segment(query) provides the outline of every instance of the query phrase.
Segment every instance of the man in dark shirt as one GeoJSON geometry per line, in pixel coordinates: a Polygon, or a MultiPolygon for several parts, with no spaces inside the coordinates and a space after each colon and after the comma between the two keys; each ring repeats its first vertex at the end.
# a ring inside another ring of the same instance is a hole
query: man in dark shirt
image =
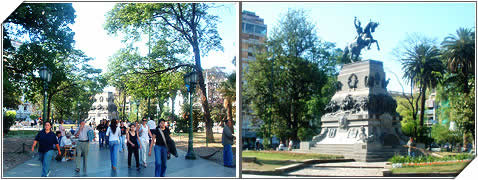
{"type": "Polygon", "coordinates": [[[97,127],[97,129],[99,132],[99,141],[100,147],[103,147],[103,145],[105,141],[105,139],[107,127],[105,123],[105,122],[104,118],[97,127]]]}
{"type": "Polygon", "coordinates": [[[223,132],[222,137],[222,143],[224,148],[223,151],[223,156],[224,166],[226,167],[235,168],[235,166],[233,163],[233,156],[232,147],[231,147],[234,142],[234,137],[232,129],[233,129],[232,122],[233,121],[227,120],[226,121],[224,124],[223,132]]]}
{"type": "Polygon", "coordinates": [[[56,135],[51,130],[51,123],[49,122],[45,122],[44,129],[39,132],[36,136],[31,150],[34,152],[36,144],[39,144],[38,152],[40,157],[40,161],[42,162],[42,172],[41,176],[43,177],[47,177],[49,172],[49,169],[53,154],[54,145],[55,145],[58,151],[58,155],[61,155],[60,147],[59,147],[56,135]]]}
{"type": "Polygon", "coordinates": [[[156,131],[152,136],[152,142],[151,142],[148,155],[151,156],[151,152],[154,144],[155,164],[155,177],[164,177],[165,175],[167,164],[168,149],[168,145],[167,143],[169,139],[170,141],[170,134],[169,130],[165,126],[165,120],[160,118],[159,122],[159,126],[158,126],[156,131]]]}

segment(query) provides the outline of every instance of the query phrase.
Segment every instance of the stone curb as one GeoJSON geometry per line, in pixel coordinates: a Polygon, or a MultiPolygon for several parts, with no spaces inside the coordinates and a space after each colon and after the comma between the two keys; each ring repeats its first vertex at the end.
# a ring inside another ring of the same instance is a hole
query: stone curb
{"type": "Polygon", "coordinates": [[[242,172],[244,174],[248,174],[267,175],[282,175],[285,173],[299,169],[311,165],[309,164],[325,163],[342,162],[346,162],[355,161],[352,159],[338,159],[324,160],[309,159],[301,161],[297,161],[298,163],[293,164],[277,168],[271,171],[250,170],[248,170],[243,169],[242,172]]]}
{"type": "Polygon", "coordinates": [[[454,177],[458,176],[459,173],[445,173],[441,172],[433,173],[403,173],[395,174],[388,170],[388,172],[383,171],[384,173],[384,177],[454,177]]]}

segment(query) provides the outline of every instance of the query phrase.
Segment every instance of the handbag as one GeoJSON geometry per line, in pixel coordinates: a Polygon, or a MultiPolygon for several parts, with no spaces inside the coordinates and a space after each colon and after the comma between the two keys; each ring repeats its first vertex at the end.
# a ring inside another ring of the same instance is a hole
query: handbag
{"type": "Polygon", "coordinates": [[[162,130],[160,129],[156,130],[159,131],[162,137],[163,141],[165,144],[168,151],[167,156],[168,161],[171,157],[169,150],[168,143],[167,144],[166,139],[162,130]]]}

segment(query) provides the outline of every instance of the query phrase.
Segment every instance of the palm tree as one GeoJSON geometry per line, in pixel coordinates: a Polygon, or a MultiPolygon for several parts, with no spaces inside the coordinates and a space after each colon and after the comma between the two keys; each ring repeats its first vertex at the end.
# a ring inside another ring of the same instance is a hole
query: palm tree
{"type": "MultiPolygon", "coordinates": [[[[456,35],[451,34],[445,38],[442,44],[444,49],[444,57],[447,62],[448,70],[451,72],[450,77],[457,82],[456,85],[460,86],[460,92],[465,96],[470,96],[474,95],[469,92],[474,93],[475,92],[470,90],[475,86],[469,80],[473,78],[475,66],[475,33],[472,29],[466,28],[460,28],[456,31],[456,35]]],[[[463,133],[463,144],[466,145],[467,143],[467,134],[472,128],[467,128],[463,133]]],[[[467,102],[457,102],[459,106],[467,102]]],[[[462,122],[468,122],[464,119],[461,119],[462,122]]],[[[474,113],[468,117],[474,117],[474,113]]],[[[471,131],[473,134],[474,130],[471,131]]]]}
{"type": "Polygon", "coordinates": [[[426,92],[428,88],[435,88],[440,80],[444,70],[443,64],[440,60],[440,54],[439,49],[435,46],[428,43],[421,43],[412,46],[406,49],[404,58],[400,59],[402,64],[404,72],[404,78],[409,80],[410,84],[415,85],[419,87],[420,93],[421,102],[419,127],[423,127],[424,121],[425,102],[426,96],[426,92]]]}
{"type": "Polygon", "coordinates": [[[231,121],[232,121],[233,117],[232,116],[232,109],[233,111],[232,105],[236,98],[236,73],[234,72],[228,76],[226,81],[223,82],[222,81],[218,90],[222,95],[224,99],[224,107],[226,108],[227,114],[227,119],[231,121]]]}
{"type": "Polygon", "coordinates": [[[470,86],[468,82],[469,76],[474,75],[475,63],[475,33],[472,29],[466,28],[460,28],[456,31],[456,35],[451,34],[445,38],[441,44],[445,50],[443,54],[447,62],[448,70],[452,73],[458,74],[460,84],[463,85],[463,90],[462,92],[467,94],[470,90],[470,86]]]}

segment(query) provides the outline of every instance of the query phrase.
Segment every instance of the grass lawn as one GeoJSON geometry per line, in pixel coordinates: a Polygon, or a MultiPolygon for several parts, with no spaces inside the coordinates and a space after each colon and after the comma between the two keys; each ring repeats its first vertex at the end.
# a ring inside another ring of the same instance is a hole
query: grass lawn
{"type": "Polygon", "coordinates": [[[288,165],[292,164],[295,162],[287,161],[282,161],[264,160],[259,160],[256,162],[242,162],[242,168],[246,170],[253,170],[268,171],[272,171],[276,169],[274,168],[277,168],[288,165]]]}
{"type": "Polygon", "coordinates": [[[456,173],[460,172],[467,166],[469,162],[459,162],[461,163],[445,164],[434,165],[422,166],[414,167],[394,168],[392,169],[392,173],[396,174],[407,173],[435,173],[439,172],[448,173],[456,173]]]}
{"type": "Polygon", "coordinates": [[[276,168],[296,163],[298,163],[293,161],[297,161],[311,159],[331,159],[344,158],[340,156],[320,154],[308,153],[297,153],[285,151],[242,151],[242,157],[256,157],[256,162],[243,162],[242,165],[243,169],[252,170],[271,171],[276,168]]]}
{"type": "Polygon", "coordinates": [[[38,132],[38,130],[10,130],[7,135],[3,136],[6,137],[34,137],[38,132]]]}

